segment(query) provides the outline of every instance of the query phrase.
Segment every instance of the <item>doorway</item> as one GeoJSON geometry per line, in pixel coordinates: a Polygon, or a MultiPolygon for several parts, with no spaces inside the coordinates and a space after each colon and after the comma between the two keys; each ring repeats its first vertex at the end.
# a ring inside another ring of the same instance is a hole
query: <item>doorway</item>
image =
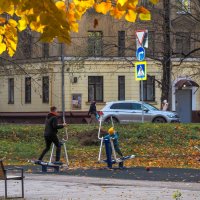
{"type": "Polygon", "coordinates": [[[182,89],[180,90],[176,89],[175,97],[176,101],[175,100],[176,111],[178,114],[180,118],[180,121],[184,123],[190,123],[192,120],[192,90],[190,89],[182,89]]]}

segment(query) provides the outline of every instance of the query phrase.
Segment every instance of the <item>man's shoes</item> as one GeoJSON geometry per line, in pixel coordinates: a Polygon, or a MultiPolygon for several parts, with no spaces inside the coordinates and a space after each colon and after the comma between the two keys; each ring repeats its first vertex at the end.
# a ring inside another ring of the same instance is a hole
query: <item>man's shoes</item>
{"type": "Polygon", "coordinates": [[[55,161],[54,163],[53,161],[53,164],[58,165],[62,165],[63,163],[59,161],[55,161]]]}

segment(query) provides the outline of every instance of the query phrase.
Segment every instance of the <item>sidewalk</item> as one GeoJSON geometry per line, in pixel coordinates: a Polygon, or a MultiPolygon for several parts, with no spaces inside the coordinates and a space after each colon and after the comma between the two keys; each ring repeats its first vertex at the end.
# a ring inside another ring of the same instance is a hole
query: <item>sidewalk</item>
{"type": "MultiPolygon", "coordinates": [[[[193,183],[167,182],[135,180],[111,179],[104,178],[84,177],[70,176],[66,175],[42,174],[25,174],[25,199],[38,199],[45,200],[49,199],[54,200],[117,200],[173,200],[173,193],[178,190],[182,195],[181,200],[200,200],[200,183],[193,183]]],[[[9,194],[15,195],[20,193],[20,184],[16,185],[16,181],[9,181],[9,194]],[[15,187],[11,186],[15,185],[15,187]]],[[[4,193],[4,182],[0,180],[0,200],[4,193]]]]}

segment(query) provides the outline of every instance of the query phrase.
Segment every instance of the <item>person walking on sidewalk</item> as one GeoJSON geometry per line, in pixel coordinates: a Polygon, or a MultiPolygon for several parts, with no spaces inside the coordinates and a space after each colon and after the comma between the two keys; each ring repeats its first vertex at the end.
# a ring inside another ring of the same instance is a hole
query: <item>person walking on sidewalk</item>
{"type": "Polygon", "coordinates": [[[97,123],[97,114],[96,103],[97,102],[93,101],[92,102],[90,105],[89,112],[88,110],[88,115],[90,115],[90,123],[97,123]]]}
{"type": "Polygon", "coordinates": [[[45,124],[44,137],[46,145],[46,146],[42,153],[38,159],[38,162],[41,162],[46,153],[49,151],[52,143],[56,146],[56,158],[54,164],[62,164],[60,161],[61,148],[61,144],[57,136],[58,129],[64,128],[66,125],[66,123],[60,124],[58,124],[58,117],[57,108],[54,106],[53,105],[50,109],[50,111],[47,116],[46,119],[45,124]]]}

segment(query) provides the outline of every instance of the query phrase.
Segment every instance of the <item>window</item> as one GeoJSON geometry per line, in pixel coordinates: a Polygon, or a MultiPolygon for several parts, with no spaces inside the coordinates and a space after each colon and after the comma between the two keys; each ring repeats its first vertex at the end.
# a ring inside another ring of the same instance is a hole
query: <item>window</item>
{"type": "Polygon", "coordinates": [[[8,103],[10,104],[14,104],[14,78],[9,78],[8,81],[8,103]]]}
{"type": "Polygon", "coordinates": [[[118,109],[127,110],[131,110],[132,108],[132,103],[115,103],[109,108],[112,109],[118,109]]]}
{"type": "Polygon", "coordinates": [[[26,31],[21,32],[19,37],[20,41],[21,51],[22,52],[24,57],[27,58],[31,58],[32,50],[32,38],[31,34],[28,30],[24,30],[26,31]]]}
{"type": "Polygon", "coordinates": [[[42,89],[43,91],[42,90],[43,96],[43,103],[49,103],[49,76],[44,76],[42,80],[42,89]]]}
{"type": "Polygon", "coordinates": [[[26,77],[25,80],[25,103],[31,103],[31,77],[26,77]]]}
{"type": "Polygon", "coordinates": [[[89,76],[88,79],[88,101],[94,100],[99,102],[103,102],[103,77],[101,76],[89,76]]]}
{"type": "Polygon", "coordinates": [[[186,32],[177,32],[176,35],[176,53],[181,54],[186,54],[190,52],[190,33],[186,32]]]}
{"type": "Polygon", "coordinates": [[[88,55],[91,56],[102,56],[103,54],[103,43],[102,39],[103,35],[102,31],[89,31],[88,34],[88,55]]]}
{"type": "Polygon", "coordinates": [[[125,76],[118,76],[118,100],[125,100],[125,76]]]}
{"type": "Polygon", "coordinates": [[[49,56],[49,43],[43,43],[43,58],[48,58],[49,56]]]}
{"type": "Polygon", "coordinates": [[[190,0],[177,0],[177,11],[178,9],[177,13],[179,14],[183,14],[190,13],[190,0]]]}
{"type": "MultiPolygon", "coordinates": [[[[148,35],[148,39],[147,44],[148,42],[148,48],[146,48],[146,55],[149,56],[154,56],[155,54],[155,32],[153,31],[149,31],[147,32],[149,33],[144,35],[147,36],[148,35]]],[[[146,39],[145,37],[144,40],[146,39]]]]}
{"type": "Polygon", "coordinates": [[[122,57],[125,56],[125,31],[118,31],[118,56],[122,57]]]}
{"type": "MultiPolygon", "coordinates": [[[[146,101],[155,101],[155,77],[153,76],[148,76],[148,79],[144,81],[143,82],[143,100],[146,101]]],[[[141,99],[141,80],[140,82],[140,101],[141,99]]]]}
{"type": "Polygon", "coordinates": [[[142,110],[142,108],[141,104],[137,103],[132,103],[132,109],[135,110],[142,110]]]}

